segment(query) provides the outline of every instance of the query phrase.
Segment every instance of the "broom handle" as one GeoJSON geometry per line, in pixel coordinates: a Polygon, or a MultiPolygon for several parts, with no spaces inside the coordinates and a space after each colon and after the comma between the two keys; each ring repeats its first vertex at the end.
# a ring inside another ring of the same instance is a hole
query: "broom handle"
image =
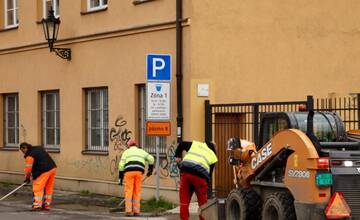
{"type": "Polygon", "coordinates": [[[6,195],[0,199],[0,201],[4,200],[5,199],[18,190],[27,184],[26,182],[24,183],[13,190],[6,195]]]}

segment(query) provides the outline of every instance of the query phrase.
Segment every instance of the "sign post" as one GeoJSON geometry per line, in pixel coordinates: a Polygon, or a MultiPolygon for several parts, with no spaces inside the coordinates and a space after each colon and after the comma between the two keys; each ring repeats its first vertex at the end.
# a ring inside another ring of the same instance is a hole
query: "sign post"
{"type": "Polygon", "coordinates": [[[146,129],[146,134],[149,136],[155,136],[156,154],[156,192],[155,196],[157,201],[159,201],[160,193],[159,194],[160,180],[160,136],[171,136],[170,109],[170,91],[171,69],[171,55],[153,54],[148,54],[147,57],[147,74],[146,74],[148,83],[147,84],[146,114],[147,118],[146,129]]]}

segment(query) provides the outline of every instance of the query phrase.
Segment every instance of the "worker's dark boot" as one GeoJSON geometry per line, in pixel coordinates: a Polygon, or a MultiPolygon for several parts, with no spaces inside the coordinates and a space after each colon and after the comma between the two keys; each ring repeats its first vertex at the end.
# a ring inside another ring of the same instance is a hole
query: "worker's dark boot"
{"type": "Polygon", "coordinates": [[[132,217],[134,215],[131,213],[126,213],[125,216],[128,217],[132,217]]]}
{"type": "Polygon", "coordinates": [[[42,209],[43,208],[39,206],[35,206],[33,205],[31,210],[34,211],[41,211],[42,209]]]}
{"type": "Polygon", "coordinates": [[[134,213],[134,216],[139,217],[140,215],[140,213],[134,213]]]}

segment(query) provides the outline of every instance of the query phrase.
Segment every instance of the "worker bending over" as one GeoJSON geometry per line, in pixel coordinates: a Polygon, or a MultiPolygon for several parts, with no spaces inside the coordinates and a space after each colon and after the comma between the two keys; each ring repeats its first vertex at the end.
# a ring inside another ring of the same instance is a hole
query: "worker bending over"
{"type": "Polygon", "coordinates": [[[33,186],[34,200],[32,206],[33,210],[39,210],[43,209],[45,210],[49,210],[52,199],[54,185],[56,172],[56,164],[46,151],[41,147],[34,147],[28,143],[24,142],[20,144],[20,150],[23,152],[26,164],[25,169],[25,176],[26,178],[24,182],[29,183],[32,175],[33,182],[33,186]]]}
{"type": "MultiPolygon", "coordinates": [[[[199,207],[205,204],[208,200],[207,195],[208,186],[211,180],[212,173],[214,166],[217,161],[216,152],[214,143],[204,143],[196,141],[189,142],[185,141],[179,143],[175,153],[176,161],[179,165],[180,171],[180,188],[179,192],[180,202],[180,216],[181,220],[189,220],[189,205],[193,192],[195,191],[198,201],[199,207]],[[183,151],[187,152],[182,160],[182,155],[183,151]]],[[[200,213],[199,220],[205,220],[200,213]]]]}

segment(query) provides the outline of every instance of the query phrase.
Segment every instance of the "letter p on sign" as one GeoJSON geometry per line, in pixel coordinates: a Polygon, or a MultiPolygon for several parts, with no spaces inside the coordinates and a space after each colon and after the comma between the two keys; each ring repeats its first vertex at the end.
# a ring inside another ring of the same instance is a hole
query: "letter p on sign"
{"type": "Polygon", "coordinates": [[[171,56],[169,55],[152,54],[148,54],[147,57],[147,80],[150,81],[169,81],[171,78],[171,56]]]}

